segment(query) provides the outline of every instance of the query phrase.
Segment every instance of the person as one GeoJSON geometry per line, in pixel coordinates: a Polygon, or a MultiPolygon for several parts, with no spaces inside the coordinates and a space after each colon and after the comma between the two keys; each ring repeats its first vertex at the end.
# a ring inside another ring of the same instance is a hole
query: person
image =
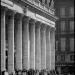
{"type": "Polygon", "coordinates": [[[4,73],[4,75],[9,75],[7,70],[5,70],[4,73]]]}

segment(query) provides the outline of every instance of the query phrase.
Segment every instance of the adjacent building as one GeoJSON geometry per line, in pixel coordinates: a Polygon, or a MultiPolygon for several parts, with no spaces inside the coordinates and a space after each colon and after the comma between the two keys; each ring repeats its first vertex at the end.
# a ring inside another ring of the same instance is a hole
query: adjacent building
{"type": "Polygon", "coordinates": [[[54,1],[52,0],[1,0],[1,71],[7,70],[9,74],[14,73],[14,71],[19,70],[28,70],[30,69],[37,70],[38,74],[41,70],[48,70],[46,71],[54,70],[55,68],[55,22],[57,19],[57,17],[55,15],[54,5],[54,1]]]}
{"type": "Polygon", "coordinates": [[[56,41],[56,69],[61,73],[65,73],[63,74],[68,73],[73,73],[74,71],[73,72],[74,68],[74,0],[55,0],[55,6],[56,14],[59,18],[59,19],[56,23],[56,39],[55,37],[56,41]]]}

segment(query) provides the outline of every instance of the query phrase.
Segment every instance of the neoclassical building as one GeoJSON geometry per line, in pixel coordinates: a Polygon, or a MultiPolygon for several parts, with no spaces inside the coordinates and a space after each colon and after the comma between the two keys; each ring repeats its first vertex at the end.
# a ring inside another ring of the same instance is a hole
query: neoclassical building
{"type": "Polygon", "coordinates": [[[9,74],[14,72],[16,70],[23,70],[23,69],[27,70],[31,69],[36,70],[39,72],[42,70],[54,70],[55,68],[55,22],[57,19],[57,18],[54,13],[55,12],[54,8],[54,4],[53,0],[1,0],[1,71],[7,70],[9,74]]]}

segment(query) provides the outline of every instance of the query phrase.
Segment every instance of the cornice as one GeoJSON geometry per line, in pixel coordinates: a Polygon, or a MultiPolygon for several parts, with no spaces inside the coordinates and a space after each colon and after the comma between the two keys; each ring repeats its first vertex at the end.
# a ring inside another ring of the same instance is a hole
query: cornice
{"type": "MultiPolygon", "coordinates": [[[[15,1],[21,3],[25,4],[23,5],[27,7],[32,7],[37,10],[38,10],[47,15],[51,17],[53,21],[56,21],[58,18],[54,15],[47,11],[42,9],[42,8],[39,7],[34,4],[31,4],[33,3],[26,1],[28,0],[19,0],[21,1],[17,0],[18,1],[14,0],[15,1]]],[[[55,10],[49,9],[53,11],[55,10]]]]}

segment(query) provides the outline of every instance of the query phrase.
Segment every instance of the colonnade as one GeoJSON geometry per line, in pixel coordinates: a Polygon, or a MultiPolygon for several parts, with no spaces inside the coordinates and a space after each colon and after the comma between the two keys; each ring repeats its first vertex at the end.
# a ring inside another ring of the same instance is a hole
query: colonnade
{"type": "Polygon", "coordinates": [[[45,69],[50,70],[55,68],[55,48],[54,43],[55,45],[54,36],[55,36],[54,33],[55,33],[54,28],[51,27],[51,26],[41,23],[43,22],[37,21],[35,20],[26,16],[16,12],[16,13],[10,10],[9,9],[5,10],[6,8],[1,7],[1,70],[5,70],[6,65],[5,61],[6,57],[5,53],[6,45],[8,42],[8,73],[10,73],[14,72],[15,68],[14,68],[15,66],[17,70],[21,70],[25,69],[29,70],[30,69],[39,70],[37,71],[43,70],[45,69]],[[6,37],[8,38],[7,42],[6,44],[6,37]],[[6,31],[7,33],[9,35],[6,35],[6,31]],[[14,60],[15,58],[15,62],[14,64],[14,60]],[[6,27],[7,24],[7,29],[6,27]],[[15,57],[14,55],[15,52],[15,57]]]}

